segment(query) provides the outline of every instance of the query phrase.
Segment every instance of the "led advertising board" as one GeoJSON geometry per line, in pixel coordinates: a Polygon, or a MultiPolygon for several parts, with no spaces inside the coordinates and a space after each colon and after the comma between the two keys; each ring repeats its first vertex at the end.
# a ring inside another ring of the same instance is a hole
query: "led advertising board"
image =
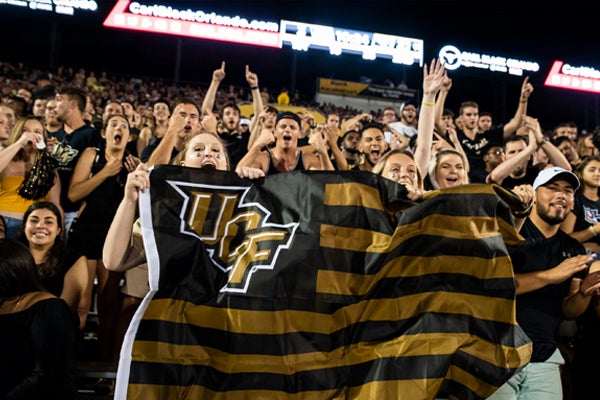
{"type": "Polygon", "coordinates": [[[0,6],[6,5],[8,6],[19,7],[35,11],[48,12],[65,15],[75,15],[75,12],[83,11],[94,12],[98,11],[98,5],[97,1],[91,0],[0,0],[0,6]]]}
{"type": "Polygon", "coordinates": [[[595,93],[600,93],[600,71],[599,71],[592,67],[584,66],[575,66],[556,60],[549,72],[544,84],[546,86],[555,87],[574,90],[595,93]]]}
{"type": "Polygon", "coordinates": [[[455,70],[461,67],[483,69],[495,72],[507,73],[513,75],[522,76],[525,71],[530,72],[537,72],[541,68],[537,62],[521,60],[513,58],[508,58],[504,56],[492,55],[473,52],[461,51],[456,46],[450,45],[445,45],[439,52],[439,57],[445,64],[446,70],[455,70]]]}
{"type": "Polygon", "coordinates": [[[357,54],[366,60],[373,60],[377,58],[391,59],[393,63],[408,65],[416,64],[423,65],[423,40],[411,38],[378,33],[372,33],[342,28],[293,21],[281,20],[281,44],[289,45],[296,50],[306,51],[310,49],[328,50],[331,55],[339,55],[343,53],[357,54]]]}
{"type": "Polygon", "coordinates": [[[345,53],[361,55],[364,60],[373,60],[377,58],[389,59],[395,63],[409,65],[416,63],[423,66],[423,40],[376,33],[283,20],[279,22],[248,19],[239,15],[226,15],[190,8],[180,9],[158,3],[146,4],[128,0],[119,0],[113,8],[104,22],[104,26],[108,27],[175,35],[269,47],[281,48],[285,44],[296,50],[320,49],[327,50],[334,55],[345,53]]]}
{"type": "Polygon", "coordinates": [[[228,16],[200,10],[182,9],[157,4],[147,5],[127,0],[119,0],[108,15],[103,24],[107,27],[166,34],[237,43],[270,47],[279,47],[279,24],[274,22],[255,20],[249,20],[240,16],[228,16]]]}

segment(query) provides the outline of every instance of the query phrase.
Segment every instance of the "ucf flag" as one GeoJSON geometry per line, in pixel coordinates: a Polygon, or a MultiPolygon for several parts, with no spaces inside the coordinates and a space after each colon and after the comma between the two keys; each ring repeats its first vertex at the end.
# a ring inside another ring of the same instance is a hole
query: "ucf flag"
{"type": "Polygon", "coordinates": [[[234,173],[165,165],[156,167],[150,173],[151,187],[140,199],[143,236],[149,265],[150,290],[129,328],[121,353],[115,398],[144,400],[199,399],[315,399],[433,399],[440,393],[453,394],[462,399],[485,399],[530,360],[531,342],[516,323],[513,271],[506,247],[522,240],[513,227],[508,203],[515,200],[510,193],[494,185],[470,185],[428,193],[426,200],[414,205],[406,200],[404,187],[368,172],[290,172],[252,181],[238,178],[234,173]]]}

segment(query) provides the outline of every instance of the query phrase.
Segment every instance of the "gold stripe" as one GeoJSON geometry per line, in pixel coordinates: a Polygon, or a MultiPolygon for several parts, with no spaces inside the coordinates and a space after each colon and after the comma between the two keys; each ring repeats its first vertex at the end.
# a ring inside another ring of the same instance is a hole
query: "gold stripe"
{"type": "Polygon", "coordinates": [[[211,307],[189,303],[184,301],[164,299],[151,301],[144,315],[143,320],[160,320],[173,323],[184,324],[236,333],[259,334],[280,334],[296,332],[310,332],[328,334],[341,330],[354,323],[370,321],[396,321],[413,317],[428,312],[452,313],[470,315],[477,318],[515,324],[514,313],[514,299],[504,299],[468,294],[436,291],[413,294],[397,298],[387,298],[365,301],[347,306],[332,314],[326,314],[291,310],[275,311],[258,311],[211,307]]]}
{"type": "Polygon", "coordinates": [[[364,252],[383,253],[387,253],[392,245],[392,236],[369,230],[352,227],[347,227],[324,224],[321,224],[320,231],[320,245],[321,247],[364,252]]]}
{"type": "Polygon", "coordinates": [[[488,384],[481,379],[479,379],[466,371],[454,365],[450,365],[447,373],[447,377],[452,380],[459,382],[467,387],[475,393],[481,398],[486,398],[493,394],[498,388],[498,386],[488,384]]]}
{"type": "MultiPolygon", "coordinates": [[[[516,368],[528,361],[531,351],[531,344],[529,343],[518,348],[508,347],[485,341],[468,333],[433,333],[427,334],[421,333],[414,335],[403,335],[388,341],[369,344],[361,343],[341,347],[328,352],[315,352],[290,354],[279,356],[256,354],[231,354],[210,347],[194,345],[180,345],[163,342],[135,341],[132,352],[132,360],[140,362],[165,363],[189,366],[208,366],[226,374],[247,373],[257,373],[291,375],[302,372],[356,365],[387,357],[412,357],[453,354],[457,349],[496,366],[516,368]]],[[[415,364],[420,363],[416,359],[415,364]]]]}
{"type": "MultiPolygon", "coordinates": [[[[501,228],[507,229],[510,225],[500,218],[465,216],[452,216],[437,214],[433,214],[412,223],[397,227],[393,235],[387,235],[374,231],[352,227],[347,227],[324,224],[321,225],[320,236],[321,236],[320,245],[324,247],[361,252],[386,252],[396,247],[406,240],[424,234],[448,238],[459,239],[477,240],[492,237],[499,236],[501,228]],[[464,227],[464,229],[457,229],[457,227],[464,227]]],[[[509,228],[514,231],[514,227],[509,228]]]]}
{"type": "Polygon", "coordinates": [[[324,205],[329,206],[358,206],[380,210],[384,210],[381,200],[380,194],[377,188],[367,185],[356,183],[342,183],[340,184],[326,184],[324,192],[324,205]]]}
{"type": "Polygon", "coordinates": [[[508,255],[491,259],[464,256],[448,255],[431,257],[409,256],[400,256],[390,261],[376,274],[368,275],[328,270],[318,270],[316,289],[318,293],[324,293],[344,295],[363,295],[371,291],[374,285],[384,278],[416,277],[432,274],[454,274],[469,275],[479,279],[502,278],[514,278],[511,261],[508,255]]]}

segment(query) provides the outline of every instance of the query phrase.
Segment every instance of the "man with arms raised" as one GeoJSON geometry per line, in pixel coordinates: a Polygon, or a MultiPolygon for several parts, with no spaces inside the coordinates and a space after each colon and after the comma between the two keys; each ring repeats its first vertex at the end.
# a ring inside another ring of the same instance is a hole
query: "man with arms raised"
{"type": "Polygon", "coordinates": [[[269,175],[284,172],[306,170],[335,170],[329,158],[323,137],[319,135],[312,135],[309,142],[314,150],[310,152],[304,152],[298,148],[298,140],[300,136],[301,121],[299,116],[292,112],[281,112],[277,118],[274,131],[264,130],[246,155],[238,164],[236,171],[241,177],[253,178],[264,175],[269,175]],[[269,146],[275,140],[275,146],[269,150],[269,146]]]}

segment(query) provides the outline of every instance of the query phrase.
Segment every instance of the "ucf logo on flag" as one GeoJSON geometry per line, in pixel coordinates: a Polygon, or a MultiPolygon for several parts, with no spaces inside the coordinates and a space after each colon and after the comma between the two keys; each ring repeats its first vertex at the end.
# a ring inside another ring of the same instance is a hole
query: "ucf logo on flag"
{"type": "Polygon", "coordinates": [[[253,181],[240,179],[233,173],[164,165],[151,170],[151,189],[139,199],[151,290],[131,323],[121,354],[115,399],[163,399],[433,399],[440,393],[454,394],[462,399],[484,399],[530,361],[531,342],[516,323],[513,272],[506,246],[522,240],[512,226],[508,203],[515,200],[507,191],[494,185],[472,185],[432,192],[423,202],[414,205],[405,199],[404,187],[367,172],[291,172],[253,181]]]}

